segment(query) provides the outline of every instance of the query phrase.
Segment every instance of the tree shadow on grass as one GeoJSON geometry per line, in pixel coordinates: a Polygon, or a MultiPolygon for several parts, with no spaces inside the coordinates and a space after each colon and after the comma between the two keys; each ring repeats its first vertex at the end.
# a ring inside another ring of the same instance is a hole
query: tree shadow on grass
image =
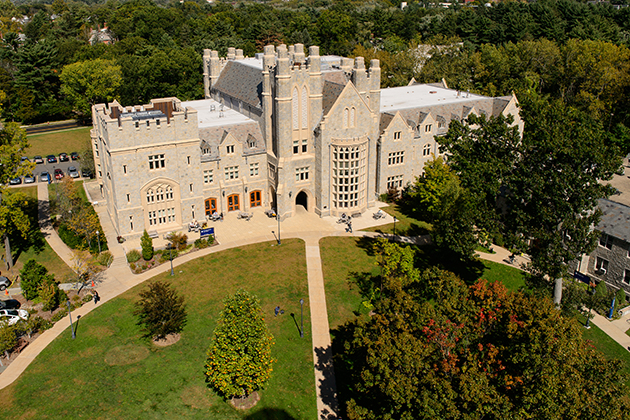
{"type": "Polygon", "coordinates": [[[324,404],[333,411],[324,410],[317,415],[320,420],[333,420],[338,418],[337,414],[338,410],[337,392],[337,388],[335,375],[335,371],[333,367],[333,357],[332,346],[326,347],[317,347],[314,349],[316,358],[315,363],[315,370],[319,372],[322,378],[317,385],[320,390],[321,399],[324,404]]]}
{"type": "Polygon", "coordinates": [[[339,326],[331,331],[332,345],[331,347],[335,377],[337,385],[337,413],[340,418],[346,418],[347,414],[346,410],[347,404],[350,400],[356,397],[355,392],[352,385],[355,380],[352,373],[360,374],[360,372],[354,372],[355,364],[355,360],[346,356],[346,347],[351,345],[356,325],[356,322],[349,322],[339,326]]]}
{"type": "Polygon", "coordinates": [[[298,420],[283,409],[277,408],[264,408],[259,410],[244,417],[245,420],[298,420]]]}

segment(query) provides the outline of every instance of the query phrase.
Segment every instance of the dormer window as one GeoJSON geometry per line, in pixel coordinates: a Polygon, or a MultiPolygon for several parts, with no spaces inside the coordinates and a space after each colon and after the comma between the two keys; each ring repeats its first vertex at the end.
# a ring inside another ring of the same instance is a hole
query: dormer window
{"type": "Polygon", "coordinates": [[[234,146],[235,145],[230,145],[226,147],[227,153],[228,154],[233,154],[235,149],[234,146]]]}

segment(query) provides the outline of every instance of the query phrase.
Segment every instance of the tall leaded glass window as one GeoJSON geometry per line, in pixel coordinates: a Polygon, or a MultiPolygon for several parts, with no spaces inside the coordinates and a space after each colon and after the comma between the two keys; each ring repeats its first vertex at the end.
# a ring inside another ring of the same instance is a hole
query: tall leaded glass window
{"type": "Polygon", "coordinates": [[[332,204],[334,208],[341,209],[351,209],[360,207],[365,204],[366,196],[366,174],[367,152],[366,143],[358,145],[346,146],[336,145],[332,147],[332,166],[331,171],[332,183],[332,204]]]}

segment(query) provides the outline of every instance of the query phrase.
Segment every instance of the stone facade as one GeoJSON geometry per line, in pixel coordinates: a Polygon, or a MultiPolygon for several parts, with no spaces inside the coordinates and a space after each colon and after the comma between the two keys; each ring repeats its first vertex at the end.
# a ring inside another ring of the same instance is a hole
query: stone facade
{"type": "Polygon", "coordinates": [[[226,58],[220,58],[216,51],[204,50],[205,100],[182,102],[175,98],[155,99],[148,105],[124,108],[117,102],[93,107],[94,125],[92,135],[97,171],[114,225],[122,236],[140,235],[144,229],[165,232],[182,226],[211,212],[245,211],[256,206],[276,209],[282,218],[293,216],[298,205],[321,216],[364,213],[389,188],[402,188],[421,174],[424,163],[439,153],[435,137],[445,134],[452,119],[462,120],[472,113],[491,116],[512,114],[521,131],[522,126],[515,97],[491,98],[448,89],[445,82],[380,90],[380,62],[372,59],[368,69],[362,57],[352,59],[334,56],[320,56],[318,46],[310,47],[306,56],[303,45],[267,47],[253,58],[244,57],[242,51],[230,48],[226,58]],[[169,196],[155,202],[155,194],[168,188],[169,196]],[[159,168],[153,167],[150,159],[158,159],[159,168]]]}

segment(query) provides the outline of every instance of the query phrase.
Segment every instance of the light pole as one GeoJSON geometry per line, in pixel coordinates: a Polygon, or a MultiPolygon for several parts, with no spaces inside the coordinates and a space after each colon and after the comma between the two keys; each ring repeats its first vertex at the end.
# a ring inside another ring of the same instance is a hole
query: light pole
{"type": "Polygon", "coordinates": [[[173,264],[172,251],[172,243],[169,243],[169,255],[171,267],[171,276],[174,276],[173,264]]]}
{"type": "Polygon", "coordinates": [[[101,252],[100,235],[100,231],[98,229],[96,233],[97,237],[99,251],[99,255],[101,252]]]}
{"type": "Polygon", "coordinates": [[[394,238],[396,235],[396,220],[397,220],[395,216],[393,216],[394,223],[393,232],[394,238]]]}
{"type": "Polygon", "coordinates": [[[72,338],[74,339],[76,338],[76,334],[74,328],[71,316],[71,304],[69,299],[67,299],[68,314],[69,314],[70,323],[72,334],[72,338]]]}
{"type": "Polygon", "coordinates": [[[302,339],[304,336],[303,316],[303,306],[304,300],[302,299],[300,299],[301,309],[301,326],[300,335],[302,339]]]}
{"type": "Polygon", "coordinates": [[[276,216],[278,223],[278,237],[277,239],[278,245],[281,245],[280,232],[280,216],[278,211],[276,211],[276,216]]]}

